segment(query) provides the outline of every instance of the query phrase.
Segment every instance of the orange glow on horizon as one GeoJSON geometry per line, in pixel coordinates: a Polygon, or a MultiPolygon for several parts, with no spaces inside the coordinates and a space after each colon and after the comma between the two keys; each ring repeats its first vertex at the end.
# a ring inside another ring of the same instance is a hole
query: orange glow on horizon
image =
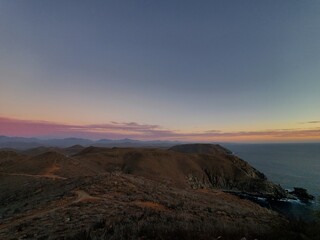
{"type": "Polygon", "coordinates": [[[94,139],[109,138],[114,139],[127,138],[131,138],[139,140],[168,140],[208,142],[315,142],[320,141],[320,127],[307,128],[277,129],[266,130],[260,129],[252,131],[223,131],[219,130],[213,131],[199,131],[195,132],[189,131],[181,131],[166,129],[158,125],[140,124],[133,122],[110,122],[102,124],[70,124],[45,121],[26,120],[0,117],[0,135],[32,137],[78,137],[94,139]]]}

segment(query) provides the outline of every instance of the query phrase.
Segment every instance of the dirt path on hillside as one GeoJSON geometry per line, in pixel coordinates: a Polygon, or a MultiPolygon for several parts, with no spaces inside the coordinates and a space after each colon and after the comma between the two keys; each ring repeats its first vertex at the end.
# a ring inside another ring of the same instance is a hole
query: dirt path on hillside
{"type": "Polygon", "coordinates": [[[81,202],[86,201],[91,201],[100,200],[103,198],[99,197],[94,197],[90,195],[86,192],[82,190],[76,190],[78,191],[74,191],[78,196],[76,200],[73,203],[81,202]]]}
{"type": "Polygon", "coordinates": [[[23,176],[30,177],[39,178],[43,178],[60,179],[68,179],[57,175],[52,174],[48,174],[34,175],[30,174],[16,173],[10,173],[0,172],[0,174],[12,176],[23,176]]]}

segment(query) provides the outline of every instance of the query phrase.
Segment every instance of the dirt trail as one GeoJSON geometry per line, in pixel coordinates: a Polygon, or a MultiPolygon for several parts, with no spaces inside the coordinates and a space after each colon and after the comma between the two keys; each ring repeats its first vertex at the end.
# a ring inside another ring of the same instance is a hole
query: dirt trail
{"type": "Polygon", "coordinates": [[[209,189],[204,188],[202,189],[196,189],[195,191],[197,192],[209,194],[216,195],[221,195],[225,194],[223,191],[219,190],[214,190],[209,188],[209,189]]]}
{"type": "Polygon", "coordinates": [[[90,195],[86,192],[82,190],[76,190],[71,192],[78,194],[75,200],[63,202],[61,200],[54,203],[58,206],[50,209],[36,210],[30,214],[26,216],[19,218],[4,224],[0,224],[0,230],[4,229],[10,226],[13,226],[27,220],[30,220],[36,217],[39,217],[44,215],[58,210],[71,205],[75,203],[81,202],[83,201],[100,200],[103,198],[95,197],[94,197],[90,195]]]}
{"type": "Polygon", "coordinates": [[[163,205],[155,202],[149,201],[134,201],[133,203],[138,206],[142,208],[150,208],[154,210],[161,211],[167,211],[168,209],[163,205]]]}
{"type": "Polygon", "coordinates": [[[16,173],[10,173],[0,172],[0,174],[14,176],[23,176],[30,177],[39,178],[43,178],[60,179],[68,179],[57,175],[49,174],[34,175],[30,174],[16,173]]]}
{"type": "Polygon", "coordinates": [[[93,201],[103,199],[100,197],[94,197],[90,195],[86,192],[82,190],[76,190],[78,191],[74,191],[78,196],[76,200],[75,199],[74,203],[78,202],[87,201],[93,201]]]}

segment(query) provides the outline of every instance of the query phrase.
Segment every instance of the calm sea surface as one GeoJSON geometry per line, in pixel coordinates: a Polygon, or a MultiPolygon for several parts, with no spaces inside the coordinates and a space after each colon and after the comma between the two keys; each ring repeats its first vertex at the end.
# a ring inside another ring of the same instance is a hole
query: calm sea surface
{"type": "Polygon", "coordinates": [[[291,189],[294,187],[301,187],[306,188],[308,192],[316,196],[320,196],[320,143],[310,143],[306,144],[221,144],[224,146],[234,152],[233,153],[249,163],[258,170],[262,172],[272,181],[279,184],[286,189],[291,189]]]}

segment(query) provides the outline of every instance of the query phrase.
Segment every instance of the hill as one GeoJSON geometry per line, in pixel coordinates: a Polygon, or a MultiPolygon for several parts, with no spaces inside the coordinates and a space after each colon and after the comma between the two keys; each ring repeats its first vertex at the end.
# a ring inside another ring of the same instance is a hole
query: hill
{"type": "Polygon", "coordinates": [[[285,191],[280,187],[268,181],[264,175],[252,167],[247,162],[229,153],[231,152],[218,145],[187,144],[174,147],[168,150],[162,149],[148,149],[116,148],[111,149],[92,147],[87,148],[75,155],[74,158],[96,169],[97,172],[120,170],[125,173],[133,174],[146,177],[153,179],[160,179],[169,181],[177,186],[190,187],[195,189],[200,188],[216,188],[228,190],[235,190],[244,191],[256,194],[262,194],[277,198],[285,196],[285,191]]]}
{"type": "Polygon", "coordinates": [[[8,161],[3,162],[0,165],[0,170],[2,174],[13,175],[45,177],[50,178],[69,178],[78,176],[82,176],[91,175],[95,173],[84,167],[76,160],[68,157],[58,152],[53,151],[49,151],[35,156],[32,155],[23,157],[23,155],[17,155],[20,156],[8,161]]]}
{"type": "Polygon", "coordinates": [[[0,153],[0,169],[2,173],[13,174],[45,175],[50,176],[69,178],[77,176],[90,176],[94,174],[100,174],[115,171],[122,171],[123,173],[146,177],[151,179],[171,182],[174,185],[180,187],[187,187],[195,189],[204,188],[216,188],[226,190],[244,191],[253,194],[268,196],[275,198],[282,198],[286,193],[282,188],[268,181],[264,175],[252,167],[245,161],[233,155],[226,149],[219,145],[205,144],[187,144],[173,147],[169,149],[137,148],[112,148],[92,147],[84,148],[81,146],[74,146],[66,149],[40,147],[19,153],[5,150],[0,153]]]}
{"type": "Polygon", "coordinates": [[[251,202],[225,192],[224,190],[241,191],[276,198],[286,195],[282,188],[268,181],[265,176],[246,162],[219,145],[188,144],[175,146],[169,149],[147,148],[111,148],[74,146],[70,148],[39,148],[21,152],[6,150],[0,152],[0,239],[126,239],[130,236],[134,239],[203,239],[215,238],[230,239],[250,238],[269,239],[280,226],[290,232],[288,221],[277,213],[251,202]]]}

